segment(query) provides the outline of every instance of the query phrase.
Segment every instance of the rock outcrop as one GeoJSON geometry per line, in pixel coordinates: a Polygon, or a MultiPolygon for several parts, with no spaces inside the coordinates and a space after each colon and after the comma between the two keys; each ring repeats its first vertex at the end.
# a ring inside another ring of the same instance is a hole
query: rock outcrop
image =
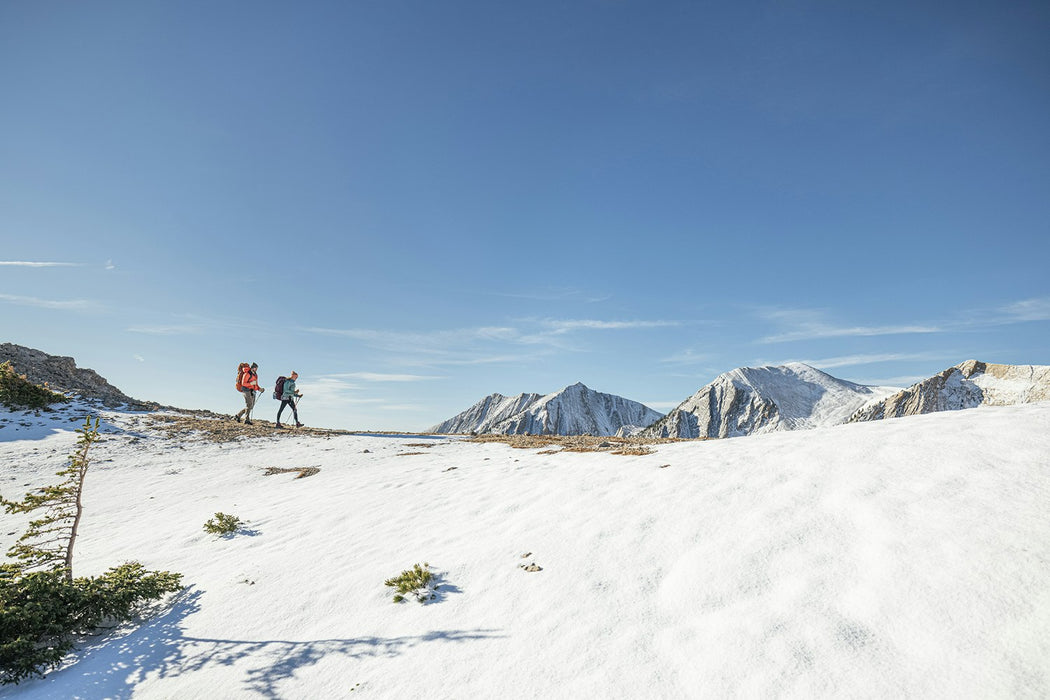
{"type": "Polygon", "coordinates": [[[126,405],[130,408],[141,409],[157,408],[157,404],[139,401],[127,396],[92,369],[78,368],[73,358],[51,355],[38,350],[10,343],[0,343],[0,363],[10,361],[16,372],[25,375],[27,379],[35,384],[44,385],[55,391],[74,392],[86,398],[99,399],[105,406],[114,407],[126,405]]]}
{"type": "Polygon", "coordinates": [[[660,418],[661,414],[637,402],[614,395],[593,391],[580,382],[548,395],[522,394],[512,397],[495,394],[486,397],[467,410],[429,430],[435,433],[462,433],[524,435],[615,435],[626,426],[648,425],[660,418]]]}
{"type": "Polygon", "coordinates": [[[1009,405],[1050,400],[1050,366],[990,364],[974,360],[968,360],[857,411],[850,417],[850,423],[952,410],[957,410],[987,405],[1009,405]]]}

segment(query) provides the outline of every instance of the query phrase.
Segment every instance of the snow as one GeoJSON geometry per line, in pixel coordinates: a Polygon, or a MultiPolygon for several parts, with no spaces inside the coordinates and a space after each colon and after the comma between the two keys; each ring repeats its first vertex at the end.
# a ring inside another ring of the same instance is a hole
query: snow
{"type": "MultiPolygon", "coordinates": [[[[370,435],[319,438],[296,435],[219,444],[155,433],[140,416],[104,411],[106,438],[93,449],[75,565],[78,575],[96,574],[127,559],[184,574],[186,587],[138,625],[86,640],[65,666],[44,678],[0,689],[2,698],[118,698],[523,697],[982,697],[1050,697],[1050,401],[721,440],[660,444],[652,454],[561,453],[447,439],[370,435]],[[434,602],[393,604],[383,581],[418,563],[429,562],[444,582],[434,602]],[[203,533],[202,524],[219,510],[249,521],[246,532],[224,539],[203,533]],[[265,475],[264,468],[321,468],[315,476],[265,475]],[[543,570],[527,573],[520,566],[533,561],[543,570]]],[[[76,405],[66,413],[9,415],[0,428],[0,492],[10,498],[53,480],[74,442],[76,405]]],[[[7,548],[21,531],[21,518],[1,514],[0,544],[7,548]]]]}

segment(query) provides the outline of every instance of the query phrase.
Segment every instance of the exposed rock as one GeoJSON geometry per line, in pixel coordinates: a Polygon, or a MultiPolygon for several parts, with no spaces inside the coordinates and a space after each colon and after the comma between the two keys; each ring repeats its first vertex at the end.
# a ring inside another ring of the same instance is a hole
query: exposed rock
{"type": "Polygon", "coordinates": [[[952,410],[958,410],[985,405],[1009,405],[1050,400],[1050,366],[989,364],[974,360],[968,360],[855,412],[849,422],[858,422],[952,410]]]}
{"type": "Polygon", "coordinates": [[[44,385],[55,391],[74,392],[86,398],[99,399],[106,407],[116,407],[126,404],[129,408],[145,410],[159,408],[157,403],[139,401],[126,395],[93,370],[85,368],[77,368],[74,358],[51,355],[38,350],[10,343],[1,343],[0,348],[0,362],[10,361],[17,372],[25,375],[27,379],[35,384],[44,385]]]}

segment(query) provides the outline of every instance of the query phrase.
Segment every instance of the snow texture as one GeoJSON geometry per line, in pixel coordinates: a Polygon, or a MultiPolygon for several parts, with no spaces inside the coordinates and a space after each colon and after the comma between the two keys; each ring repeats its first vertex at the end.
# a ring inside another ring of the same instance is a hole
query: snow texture
{"type": "MultiPolygon", "coordinates": [[[[291,435],[223,443],[164,437],[136,415],[103,411],[105,439],[93,447],[75,563],[78,575],[93,575],[128,559],[184,574],[187,587],[142,621],[84,641],[63,667],[44,678],[0,689],[2,698],[471,698],[1047,698],[1050,691],[1050,405],[1047,401],[748,437],[657,445],[653,454],[558,453],[446,438],[291,435]],[[428,562],[441,578],[435,601],[394,605],[383,581],[418,563],[428,562]],[[217,510],[240,517],[249,527],[229,539],[206,535],[201,527],[217,510]],[[318,468],[308,479],[267,470],[318,468]]],[[[82,404],[51,413],[0,413],[0,491],[9,498],[51,482],[73,446],[82,404]]],[[[25,525],[22,517],[3,514],[0,545],[9,547],[25,525]]]]}
{"type": "Polygon", "coordinates": [[[492,433],[499,434],[568,435],[616,435],[625,425],[628,429],[640,425],[650,425],[663,415],[639,403],[618,396],[593,391],[579,382],[550,395],[521,394],[512,398],[493,393],[465,411],[427,431],[442,434],[492,433]]]}
{"type": "Polygon", "coordinates": [[[864,386],[836,378],[803,363],[790,363],[782,366],[744,367],[723,374],[702,388],[659,421],[642,432],[643,436],[692,438],[701,437],[731,437],[787,430],[807,429],[844,423],[858,408],[898,390],[893,388],[864,386]]]}

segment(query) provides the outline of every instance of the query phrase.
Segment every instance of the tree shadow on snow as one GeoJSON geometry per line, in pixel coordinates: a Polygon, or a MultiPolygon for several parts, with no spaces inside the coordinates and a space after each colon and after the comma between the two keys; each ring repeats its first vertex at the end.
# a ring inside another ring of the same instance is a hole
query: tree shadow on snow
{"type": "Polygon", "coordinates": [[[120,639],[109,637],[92,645],[82,645],[67,665],[43,679],[24,684],[27,696],[83,698],[131,698],[139,683],[152,676],[173,677],[218,666],[241,665],[246,669],[239,674],[247,691],[264,698],[280,698],[280,684],[294,679],[298,671],[333,656],[354,659],[377,657],[394,657],[418,645],[432,642],[457,643],[497,638],[496,630],[441,630],[419,635],[387,638],[371,636],[303,641],[277,640],[238,640],[191,637],[183,634],[184,620],[200,610],[201,592],[191,587],[178,594],[162,613],[120,639]]]}

